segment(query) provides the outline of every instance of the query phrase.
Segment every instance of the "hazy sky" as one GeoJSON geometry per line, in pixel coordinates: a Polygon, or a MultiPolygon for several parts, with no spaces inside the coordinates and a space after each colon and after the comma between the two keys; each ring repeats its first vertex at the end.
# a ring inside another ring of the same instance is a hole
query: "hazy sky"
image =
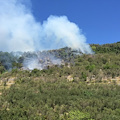
{"type": "Polygon", "coordinates": [[[51,15],[55,15],[59,16],[63,15],[67,16],[70,21],[76,23],[83,32],[87,39],[87,42],[90,43],[97,43],[101,44],[106,43],[113,43],[119,41],[120,41],[120,0],[31,0],[31,4],[28,5],[31,7],[33,15],[34,15],[36,20],[41,22],[45,20],[51,15]]]}

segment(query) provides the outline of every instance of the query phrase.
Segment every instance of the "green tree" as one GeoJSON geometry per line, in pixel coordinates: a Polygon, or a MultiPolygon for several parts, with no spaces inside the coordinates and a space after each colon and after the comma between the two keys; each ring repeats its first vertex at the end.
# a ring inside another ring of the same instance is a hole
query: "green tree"
{"type": "Polygon", "coordinates": [[[69,114],[68,120],[82,120],[84,119],[89,120],[94,120],[92,119],[91,118],[89,113],[85,113],[81,112],[78,110],[74,111],[70,111],[69,114]]]}

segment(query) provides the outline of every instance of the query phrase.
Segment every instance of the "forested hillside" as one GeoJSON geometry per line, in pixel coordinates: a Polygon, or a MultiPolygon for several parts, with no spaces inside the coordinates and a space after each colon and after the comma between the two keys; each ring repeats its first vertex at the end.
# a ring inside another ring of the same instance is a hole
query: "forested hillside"
{"type": "MultiPolygon", "coordinates": [[[[48,66],[44,69],[40,70],[36,69],[30,70],[23,70],[23,62],[26,57],[30,58],[37,55],[36,53],[22,53],[19,57],[14,55],[16,53],[8,53],[0,52],[0,120],[108,120],[120,120],[120,58],[120,42],[117,43],[101,45],[92,44],[91,46],[94,52],[95,53],[91,55],[87,54],[82,54],[72,50],[68,47],[57,50],[45,51],[38,54],[43,55],[50,55],[55,56],[55,58],[59,59],[63,62],[59,65],[55,64],[48,66]]],[[[42,64],[44,59],[42,59],[42,64]]]]}

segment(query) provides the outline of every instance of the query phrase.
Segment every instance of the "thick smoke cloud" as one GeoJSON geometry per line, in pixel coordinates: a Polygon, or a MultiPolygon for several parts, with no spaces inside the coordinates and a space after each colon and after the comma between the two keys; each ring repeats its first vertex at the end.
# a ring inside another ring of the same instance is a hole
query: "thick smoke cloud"
{"type": "Polygon", "coordinates": [[[48,20],[44,22],[42,27],[44,28],[42,29],[44,33],[43,35],[46,35],[44,36],[45,42],[45,44],[52,42],[51,46],[48,46],[49,49],[63,47],[67,46],[72,48],[75,49],[79,50],[83,53],[92,53],[90,46],[87,44],[86,43],[86,39],[84,35],[83,35],[81,30],[80,30],[76,24],[69,21],[66,16],[57,17],[55,16],[51,16],[47,19],[48,20]]]}
{"type": "Polygon", "coordinates": [[[34,51],[36,48],[35,43],[36,45],[36,41],[38,41],[39,35],[37,34],[40,34],[40,30],[41,26],[40,23],[37,23],[34,18],[29,9],[26,8],[21,2],[22,1],[16,0],[0,0],[0,50],[5,51],[34,51]]]}
{"type": "Polygon", "coordinates": [[[85,53],[92,53],[90,46],[86,43],[86,39],[82,32],[76,24],[72,22],[70,22],[66,16],[52,16],[52,15],[45,21],[44,21],[42,25],[40,22],[37,22],[32,14],[30,9],[24,4],[23,5],[23,0],[0,0],[0,50],[3,51],[9,51],[7,52],[14,51],[32,51],[41,50],[56,49],[61,48],[66,46],[70,47],[74,49],[80,50],[80,52],[85,53]]]}

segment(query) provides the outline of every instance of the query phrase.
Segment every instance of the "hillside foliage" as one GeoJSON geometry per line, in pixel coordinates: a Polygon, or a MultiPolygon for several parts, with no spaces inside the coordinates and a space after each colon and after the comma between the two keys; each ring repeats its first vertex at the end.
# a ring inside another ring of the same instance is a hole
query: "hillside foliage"
{"type": "MultiPolygon", "coordinates": [[[[63,48],[58,50],[48,51],[65,61],[65,65],[57,66],[55,65],[46,69],[41,70],[35,69],[31,71],[18,69],[22,67],[22,61],[25,57],[23,56],[19,58],[9,56],[9,53],[5,53],[5,55],[11,57],[7,60],[11,61],[12,65],[11,70],[7,71],[7,68],[4,63],[5,63],[3,57],[0,57],[0,116],[0,120],[108,120],[119,120],[120,118],[120,57],[120,43],[100,45],[91,45],[92,49],[94,50],[95,54],[89,55],[84,55],[86,54],[80,55],[76,54],[69,48],[63,48]]],[[[0,56],[4,55],[1,51],[0,56]]],[[[25,54],[28,55],[28,53],[25,54]]]]}

